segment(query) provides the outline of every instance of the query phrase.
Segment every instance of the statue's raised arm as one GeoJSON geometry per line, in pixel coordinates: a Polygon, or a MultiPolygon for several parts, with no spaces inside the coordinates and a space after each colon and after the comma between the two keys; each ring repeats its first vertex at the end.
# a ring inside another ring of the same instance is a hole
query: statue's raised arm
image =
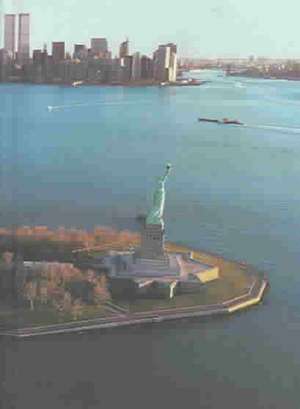
{"type": "Polygon", "coordinates": [[[170,163],[169,162],[166,166],[166,170],[164,175],[162,179],[163,179],[163,180],[165,183],[170,173],[172,167],[170,163]]]}
{"type": "Polygon", "coordinates": [[[171,170],[171,165],[167,163],[165,174],[161,177],[158,180],[157,188],[154,192],[153,197],[153,205],[146,219],[146,224],[158,224],[163,226],[163,215],[165,204],[165,183],[171,170]]]}

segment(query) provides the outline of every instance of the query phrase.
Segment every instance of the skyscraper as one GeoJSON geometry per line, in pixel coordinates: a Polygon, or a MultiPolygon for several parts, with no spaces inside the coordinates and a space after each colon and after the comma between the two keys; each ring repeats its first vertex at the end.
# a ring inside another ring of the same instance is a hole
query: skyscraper
{"type": "Polygon", "coordinates": [[[19,14],[19,23],[18,44],[18,60],[19,64],[23,64],[27,62],[29,60],[30,56],[30,15],[26,13],[27,14],[23,13],[19,14]]]}
{"type": "Polygon", "coordinates": [[[52,42],[52,54],[53,62],[55,63],[59,63],[59,62],[64,60],[65,58],[65,43],[63,42],[52,42]]]}
{"type": "Polygon", "coordinates": [[[127,56],[121,59],[120,58],[122,74],[121,75],[121,81],[124,82],[128,82],[131,80],[132,76],[133,57],[131,56],[127,56]]]}
{"type": "Polygon", "coordinates": [[[141,79],[141,57],[139,52],[137,52],[133,54],[132,65],[132,79],[133,81],[137,81],[141,79]]]}
{"type": "Polygon", "coordinates": [[[34,49],[32,55],[33,64],[41,64],[42,62],[42,56],[43,54],[41,49],[34,49]]]}
{"type": "Polygon", "coordinates": [[[119,57],[122,58],[123,58],[129,55],[129,40],[127,39],[126,41],[122,42],[120,46],[119,57]]]}
{"type": "Polygon", "coordinates": [[[169,43],[165,45],[168,47],[170,47],[171,51],[171,52],[176,54],[177,52],[177,45],[173,43],[169,43]]]}
{"type": "Polygon", "coordinates": [[[153,60],[150,58],[146,56],[142,56],[141,61],[141,78],[144,79],[149,79],[153,78],[153,60]]]}
{"type": "Polygon", "coordinates": [[[177,57],[177,45],[173,44],[174,43],[170,43],[166,45],[169,47],[170,47],[170,61],[168,69],[168,76],[169,76],[168,80],[171,82],[175,82],[177,78],[177,68],[178,64],[177,57]]]}
{"type": "Polygon", "coordinates": [[[5,17],[4,38],[4,49],[8,52],[11,57],[13,57],[15,53],[16,30],[16,23],[15,25],[16,19],[16,15],[14,14],[6,14],[5,17]]]}
{"type": "Polygon", "coordinates": [[[109,53],[108,50],[108,43],[106,38],[92,38],[91,41],[91,51],[93,56],[96,56],[100,58],[107,58],[109,53]]]}
{"type": "Polygon", "coordinates": [[[160,45],[158,49],[154,52],[154,77],[157,81],[168,82],[172,82],[176,81],[177,73],[177,45],[170,43],[165,45],[160,45]]]}
{"type": "Polygon", "coordinates": [[[74,45],[74,49],[73,58],[76,59],[83,60],[87,59],[88,55],[88,51],[85,45],[83,44],[76,44],[74,45]]]}
{"type": "Polygon", "coordinates": [[[168,68],[170,61],[170,48],[164,45],[160,45],[158,49],[155,51],[154,56],[154,76],[155,80],[163,82],[168,81],[168,68]]]}
{"type": "Polygon", "coordinates": [[[0,82],[4,82],[7,81],[7,78],[10,72],[10,68],[11,68],[8,63],[9,61],[9,57],[8,52],[4,49],[0,49],[0,82]]]}

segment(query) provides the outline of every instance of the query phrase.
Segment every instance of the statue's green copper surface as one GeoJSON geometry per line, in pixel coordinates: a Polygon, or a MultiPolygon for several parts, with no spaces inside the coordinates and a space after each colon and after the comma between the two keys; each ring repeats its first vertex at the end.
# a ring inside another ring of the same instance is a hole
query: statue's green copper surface
{"type": "Polygon", "coordinates": [[[171,165],[167,163],[165,174],[161,177],[158,180],[157,188],[154,192],[153,197],[153,205],[146,219],[146,224],[164,225],[163,219],[163,215],[165,204],[165,183],[167,179],[171,169],[171,165]]]}

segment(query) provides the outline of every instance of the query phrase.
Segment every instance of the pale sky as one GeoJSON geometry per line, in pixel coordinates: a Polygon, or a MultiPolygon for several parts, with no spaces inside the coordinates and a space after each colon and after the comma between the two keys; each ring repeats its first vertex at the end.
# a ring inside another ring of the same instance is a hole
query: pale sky
{"type": "Polygon", "coordinates": [[[211,57],[224,57],[228,56],[245,57],[250,55],[276,57],[300,57],[300,0],[276,1],[272,0],[117,0],[1,0],[5,12],[16,11],[18,3],[19,11],[31,13],[31,48],[41,48],[44,42],[48,43],[48,50],[52,41],[66,41],[68,50],[72,50],[72,43],[85,43],[89,46],[89,37],[107,37],[113,53],[117,52],[118,45],[127,35],[130,40],[131,50],[151,54],[158,43],[173,42],[178,43],[180,56],[211,57]]]}

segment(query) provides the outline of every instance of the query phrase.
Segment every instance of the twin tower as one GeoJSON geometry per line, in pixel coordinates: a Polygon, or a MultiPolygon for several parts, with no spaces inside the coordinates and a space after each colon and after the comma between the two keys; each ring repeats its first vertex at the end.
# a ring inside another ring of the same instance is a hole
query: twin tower
{"type": "Polygon", "coordinates": [[[30,56],[30,15],[27,13],[21,13],[17,15],[15,14],[5,14],[4,35],[4,48],[11,58],[15,58],[16,48],[16,39],[18,38],[17,45],[17,62],[21,65],[25,63],[29,60],[30,56]],[[18,16],[18,26],[16,23],[18,16]],[[18,28],[18,36],[17,35],[17,26],[18,28]]]}

